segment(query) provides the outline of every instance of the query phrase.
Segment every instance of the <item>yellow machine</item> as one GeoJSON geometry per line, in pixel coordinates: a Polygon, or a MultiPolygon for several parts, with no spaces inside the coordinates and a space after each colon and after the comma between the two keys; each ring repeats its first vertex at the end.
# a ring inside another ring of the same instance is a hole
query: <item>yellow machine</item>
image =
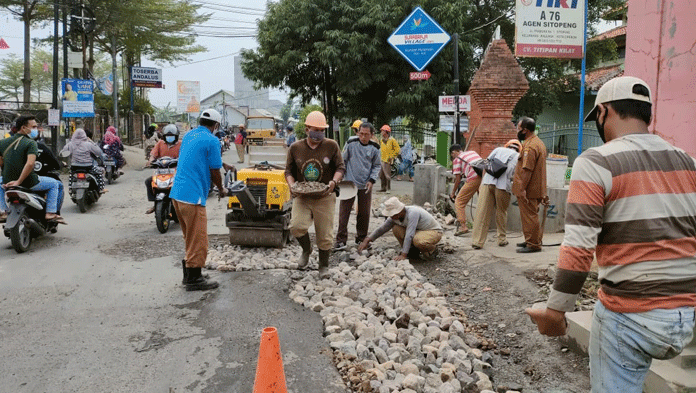
{"type": "Polygon", "coordinates": [[[246,124],[247,139],[250,144],[263,144],[266,139],[275,139],[276,135],[275,119],[272,117],[248,117],[246,124]]]}
{"type": "Polygon", "coordinates": [[[283,247],[290,239],[289,228],[292,202],[289,186],[285,180],[284,169],[273,165],[258,164],[252,167],[239,170],[236,174],[236,180],[226,179],[226,186],[230,191],[231,196],[228,201],[228,212],[226,216],[226,224],[230,231],[230,243],[235,245],[273,247],[283,247]]]}

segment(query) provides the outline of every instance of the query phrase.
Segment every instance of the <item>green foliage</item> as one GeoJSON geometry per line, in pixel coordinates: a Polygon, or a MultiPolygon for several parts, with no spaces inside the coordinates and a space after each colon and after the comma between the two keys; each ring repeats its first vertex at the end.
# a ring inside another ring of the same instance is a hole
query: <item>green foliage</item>
{"type": "Polygon", "coordinates": [[[321,106],[314,104],[304,106],[300,112],[299,117],[299,121],[294,128],[297,140],[302,139],[306,137],[305,129],[305,125],[304,123],[306,118],[308,114],[314,111],[321,111],[323,110],[321,106]]]}
{"type": "MultiPolygon", "coordinates": [[[[414,70],[387,42],[387,37],[418,4],[450,33],[460,32],[459,47],[460,93],[466,92],[496,27],[500,25],[503,38],[512,46],[514,42],[514,2],[507,0],[405,0],[284,0],[268,4],[268,12],[258,25],[258,49],[243,51],[242,69],[246,77],[254,80],[259,87],[289,87],[306,103],[335,89],[339,106],[334,116],[352,118],[365,117],[376,124],[385,123],[398,116],[410,116],[430,125],[437,122],[437,96],[453,93],[452,79],[453,51],[451,42],[427,67],[433,76],[427,81],[409,82],[408,73],[414,70]]],[[[520,102],[517,111],[533,115],[539,113],[544,106],[557,102],[558,94],[574,86],[573,82],[566,82],[566,68],[569,62],[554,59],[520,58],[520,63],[530,82],[530,91],[520,102]]],[[[604,11],[624,3],[626,0],[590,0],[589,23],[595,23],[604,11]]],[[[610,47],[588,45],[588,67],[599,59],[614,56],[610,47]]]]}
{"type": "Polygon", "coordinates": [[[10,100],[15,101],[19,104],[20,103],[23,90],[22,82],[23,68],[23,63],[21,59],[14,54],[8,56],[0,59],[0,100],[10,100]]]}
{"type": "Polygon", "coordinates": [[[288,120],[292,114],[293,109],[294,105],[294,101],[292,97],[288,97],[288,98],[286,102],[281,109],[280,114],[280,116],[283,120],[283,125],[287,125],[288,120]]]}
{"type": "MultiPolygon", "coordinates": [[[[130,88],[129,86],[124,89],[121,89],[118,93],[118,108],[120,117],[125,117],[130,110],[130,88]]],[[[111,95],[105,95],[98,93],[94,95],[95,101],[95,110],[99,109],[107,111],[110,113],[113,111],[113,100],[111,95]]],[[[156,110],[147,99],[140,97],[136,94],[134,96],[134,112],[139,114],[152,113],[156,110]]]]}

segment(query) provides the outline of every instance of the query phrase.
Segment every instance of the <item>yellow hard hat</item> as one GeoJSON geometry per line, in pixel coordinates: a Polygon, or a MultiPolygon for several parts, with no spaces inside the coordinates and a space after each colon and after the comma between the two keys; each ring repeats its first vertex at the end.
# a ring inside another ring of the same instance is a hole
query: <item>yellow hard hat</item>
{"type": "Polygon", "coordinates": [[[328,128],[328,123],[327,125],[326,119],[323,113],[319,111],[313,111],[308,114],[305,120],[305,126],[310,126],[320,128],[328,128]]]}
{"type": "Polygon", "coordinates": [[[359,129],[362,123],[363,122],[359,119],[357,120],[355,120],[352,125],[351,128],[359,129]]]}

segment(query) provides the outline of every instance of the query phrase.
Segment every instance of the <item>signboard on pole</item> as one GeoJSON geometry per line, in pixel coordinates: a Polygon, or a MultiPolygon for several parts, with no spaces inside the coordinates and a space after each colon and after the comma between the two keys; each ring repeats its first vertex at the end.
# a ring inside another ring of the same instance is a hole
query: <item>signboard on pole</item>
{"type": "Polygon", "coordinates": [[[455,116],[449,115],[440,115],[439,118],[440,131],[446,132],[450,133],[454,131],[455,123],[455,116]]]}
{"type": "Polygon", "coordinates": [[[412,13],[401,23],[388,39],[388,43],[395,49],[419,72],[423,70],[430,62],[444,47],[449,42],[450,38],[449,34],[431,17],[424,10],[417,6],[412,13]]]}
{"type": "Polygon", "coordinates": [[[586,0],[516,0],[516,24],[515,55],[523,57],[576,58],[582,58],[585,29],[585,22],[584,13],[586,0]]]}
{"type": "Polygon", "coordinates": [[[200,112],[200,81],[177,81],[177,111],[180,113],[196,113],[200,112]]]}
{"type": "Polygon", "coordinates": [[[48,109],[48,126],[59,126],[60,124],[60,110],[58,109],[48,109]]]}
{"type": "Polygon", "coordinates": [[[92,80],[74,79],[61,79],[62,95],[63,117],[94,117],[94,94],[93,96],[94,85],[92,80]]]}
{"type": "Polygon", "coordinates": [[[131,76],[132,86],[135,87],[158,88],[162,88],[162,69],[155,68],[139,67],[132,67],[131,76]]]}
{"type": "MultiPolygon", "coordinates": [[[[448,96],[439,96],[438,104],[439,108],[439,112],[455,112],[456,108],[455,95],[450,95],[448,96]]],[[[467,112],[471,111],[471,101],[469,95],[459,95],[459,110],[463,112],[467,112]]]]}

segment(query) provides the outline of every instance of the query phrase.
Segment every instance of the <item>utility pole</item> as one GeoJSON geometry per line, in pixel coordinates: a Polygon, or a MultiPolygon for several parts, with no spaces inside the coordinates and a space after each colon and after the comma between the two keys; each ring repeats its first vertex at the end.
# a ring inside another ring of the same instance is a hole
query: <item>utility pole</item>
{"type": "Polygon", "coordinates": [[[455,113],[456,119],[455,134],[453,139],[454,143],[461,145],[460,122],[459,90],[459,77],[458,54],[458,33],[453,33],[454,53],[454,60],[453,65],[454,69],[453,72],[454,76],[453,80],[454,86],[455,113]]]}
{"type": "Polygon", "coordinates": [[[118,129],[119,127],[118,102],[118,80],[116,72],[117,72],[117,62],[116,39],[116,35],[113,31],[112,40],[112,79],[113,81],[112,86],[113,114],[114,122],[113,126],[118,129]]]}
{"type": "MultiPolygon", "coordinates": [[[[53,70],[52,77],[53,81],[52,98],[52,109],[58,109],[58,102],[57,98],[58,94],[58,70],[59,66],[58,55],[58,33],[59,11],[59,4],[57,0],[54,3],[54,26],[53,49],[53,70]]],[[[58,126],[51,126],[51,147],[54,153],[57,153],[58,126]]]]}

